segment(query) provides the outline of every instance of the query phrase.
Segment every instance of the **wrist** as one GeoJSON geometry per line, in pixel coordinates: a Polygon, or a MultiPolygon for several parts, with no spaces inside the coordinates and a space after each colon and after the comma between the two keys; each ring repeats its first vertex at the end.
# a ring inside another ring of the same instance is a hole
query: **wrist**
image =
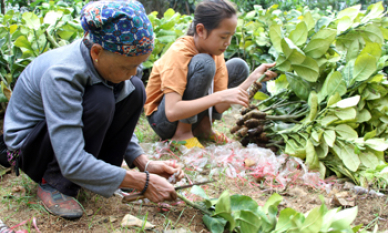
{"type": "Polygon", "coordinates": [[[130,171],[127,171],[125,176],[120,186],[120,188],[133,188],[140,191],[143,190],[144,187],[146,182],[146,173],[130,171]]]}
{"type": "Polygon", "coordinates": [[[144,154],[143,154],[139,156],[133,161],[133,163],[139,170],[143,172],[145,168],[145,166],[149,160],[147,156],[144,154]]]}

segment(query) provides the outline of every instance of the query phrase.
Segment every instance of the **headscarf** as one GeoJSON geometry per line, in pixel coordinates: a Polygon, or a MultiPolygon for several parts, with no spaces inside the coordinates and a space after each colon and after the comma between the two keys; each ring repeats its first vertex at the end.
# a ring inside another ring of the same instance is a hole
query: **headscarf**
{"type": "Polygon", "coordinates": [[[88,3],[82,10],[81,15],[81,24],[84,30],[84,42],[89,48],[94,43],[100,44],[105,49],[112,52],[117,53],[131,57],[146,54],[152,51],[154,47],[153,42],[153,30],[152,25],[146,14],[143,5],[137,1],[100,1],[88,3]]]}

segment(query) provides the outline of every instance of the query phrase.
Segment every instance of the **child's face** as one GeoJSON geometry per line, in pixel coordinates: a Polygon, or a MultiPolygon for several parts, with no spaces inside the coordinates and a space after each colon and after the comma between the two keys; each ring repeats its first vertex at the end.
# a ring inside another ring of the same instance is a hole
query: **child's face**
{"type": "Polygon", "coordinates": [[[203,49],[208,53],[214,55],[219,55],[223,53],[227,48],[230,45],[232,37],[234,34],[236,29],[237,23],[237,16],[235,15],[230,18],[223,19],[220,24],[218,28],[214,29],[210,32],[210,34],[205,30],[204,36],[203,39],[203,49]]]}

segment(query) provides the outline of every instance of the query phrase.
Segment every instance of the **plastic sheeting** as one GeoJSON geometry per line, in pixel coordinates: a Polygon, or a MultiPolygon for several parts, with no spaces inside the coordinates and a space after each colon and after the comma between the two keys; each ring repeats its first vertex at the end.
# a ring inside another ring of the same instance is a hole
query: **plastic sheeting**
{"type": "Polygon", "coordinates": [[[210,145],[204,149],[194,148],[188,149],[184,146],[179,146],[179,152],[171,149],[170,145],[166,142],[159,142],[155,143],[146,143],[141,145],[148,155],[155,160],[159,159],[164,155],[172,156],[180,161],[186,170],[202,172],[205,168],[210,170],[209,176],[224,174],[231,178],[236,178],[245,179],[252,176],[256,181],[265,183],[265,185],[280,189],[286,188],[289,185],[293,185],[298,184],[311,186],[317,188],[323,188],[324,181],[319,178],[320,174],[317,172],[309,172],[306,166],[301,159],[283,154],[284,155],[275,155],[271,150],[259,147],[254,144],[249,144],[246,148],[237,142],[230,143],[223,145],[210,145]],[[250,161],[249,167],[245,165],[245,161],[250,161]]]}

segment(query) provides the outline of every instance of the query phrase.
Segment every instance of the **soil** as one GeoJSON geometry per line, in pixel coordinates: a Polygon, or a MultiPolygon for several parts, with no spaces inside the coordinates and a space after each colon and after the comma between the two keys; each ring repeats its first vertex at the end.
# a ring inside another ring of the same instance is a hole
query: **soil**
{"type": "MultiPolygon", "coordinates": [[[[32,219],[36,218],[36,227],[42,232],[143,232],[142,227],[121,228],[121,221],[126,214],[131,214],[143,220],[146,216],[147,221],[155,225],[154,229],[147,232],[209,232],[203,222],[201,212],[180,202],[175,205],[170,204],[172,208],[166,209],[151,203],[145,203],[122,204],[120,196],[114,196],[110,198],[106,198],[82,189],[78,198],[84,209],[84,216],[77,220],[68,220],[49,214],[40,203],[36,195],[37,185],[22,173],[18,178],[12,174],[6,174],[1,177],[0,196],[0,219],[9,226],[15,226],[27,220],[27,222],[14,230],[21,230],[25,229],[29,232],[39,232],[33,227],[32,219]]],[[[290,207],[300,212],[305,213],[317,206],[321,205],[320,194],[324,197],[328,208],[335,208],[339,206],[333,203],[333,196],[343,190],[340,183],[328,193],[324,190],[318,190],[305,186],[293,186],[281,191],[267,187],[261,188],[248,184],[255,181],[244,182],[239,179],[230,179],[221,174],[217,183],[203,186],[210,197],[217,197],[225,190],[229,190],[230,194],[237,194],[248,195],[257,201],[259,205],[263,205],[270,196],[276,191],[283,196],[283,200],[279,206],[279,209],[290,207]]],[[[361,224],[371,230],[378,224],[379,233],[388,229],[388,215],[387,196],[380,197],[367,195],[357,195],[348,191],[347,201],[355,203],[358,207],[358,215],[353,225],[361,224]]],[[[154,142],[158,140],[157,136],[151,130],[143,115],[139,122],[136,132],[143,142],[154,142]]],[[[224,115],[224,120],[216,124],[216,128],[220,131],[228,134],[229,128],[235,123],[234,113],[230,112],[224,115]]],[[[207,175],[210,170],[204,170],[200,175],[207,175]]],[[[167,156],[162,156],[162,160],[171,159],[167,156]]],[[[341,206],[345,209],[350,206],[341,206]]]]}

